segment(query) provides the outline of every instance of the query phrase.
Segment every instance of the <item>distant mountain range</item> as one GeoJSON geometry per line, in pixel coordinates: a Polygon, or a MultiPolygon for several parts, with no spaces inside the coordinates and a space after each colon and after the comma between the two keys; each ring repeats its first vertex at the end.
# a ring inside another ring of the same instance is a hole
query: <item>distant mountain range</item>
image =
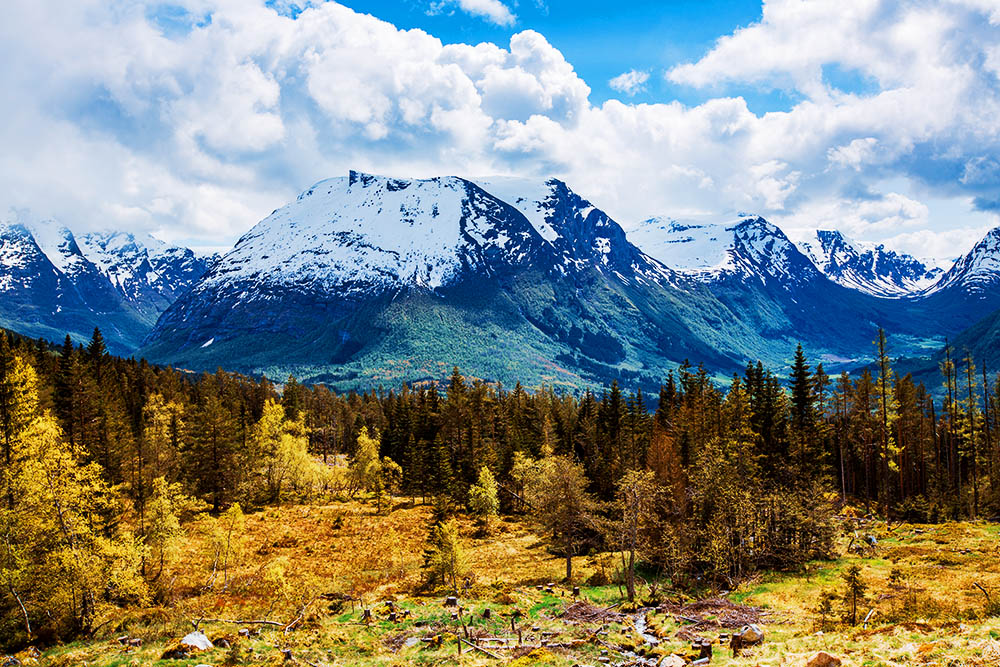
{"type": "Polygon", "coordinates": [[[0,224],[0,326],[31,336],[61,341],[67,333],[79,340],[89,339],[95,327],[100,327],[111,349],[124,355],[135,351],[161,314],[202,276],[215,258],[200,257],[188,249],[171,246],[150,237],[140,239],[123,232],[89,233],[77,237],[66,227],[52,220],[35,220],[24,214],[13,214],[0,224]]]}
{"type": "Polygon", "coordinates": [[[83,335],[97,324],[122,347],[155,361],[195,369],[224,368],[325,382],[341,388],[441,379],[457,364],[468,375],[501,382],[572,387],[594,386],[616,379],[652,387],[683,361],[702,362],[719,379],[758,359],[780,369],[799,341],[831,371],[865,364],[879,325],[887,329],[896,356],[930,357],[948,335],[957,341],[968,327],[1000,329],[989,319],[1000,306],[1000,229],[995,230],[946,272],[883,246],[853,242],[837,232],[821,231],[796,243],[765,219],[749,215],[715,226],[654,217],[627,234],[619,224],[559,180],[442,178],[409,180],[352,172],[346,177],[321,181],[256,225],[222,258],[200,258],[191,251],[121,234],[90,234],[77,238],[59,225],[10,221],[0,228],[0,325],[37,336],[69,331],[83,335]]]}

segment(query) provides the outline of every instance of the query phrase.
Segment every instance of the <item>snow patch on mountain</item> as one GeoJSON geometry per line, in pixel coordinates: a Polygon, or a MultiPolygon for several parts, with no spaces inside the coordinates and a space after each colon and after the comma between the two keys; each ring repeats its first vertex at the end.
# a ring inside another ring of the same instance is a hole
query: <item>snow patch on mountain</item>
{"type": "Polygon", "coordinates": [[[925,292],[929,294],[951,288],[959,288],[971,295],[983,296],[986,291],[1000,284],[1000,226],[988,232],[965,256],[958,259],[952,267],[932,286],[925,292]]]}
{"type": "Polygon", "coordinates": [[[516,208],[525,216],[542,238],[551,243],[560,238],[561,234],[550,223],[554,202],[553,186],[557,181],[511,177],[492,177],[484,179],[474,179],[473,182],[485,191],[516,208]]]}
{"type": "Polygon", "coordinates": [[[836,283],[879,297],[896,298],[917,294],[933,285],[944,272],[939,268],[930,266],[914,257],[888,249],[882,244],[855,241],[834,230],[817,230],[798,239],[798,245],[818,269],[836,283]]]}
{"type": "Polygon", "coordinates": [[[647,254],[670,268],[699,280],[709,282],[728,277],[769,282],[789,283],[814,278],[817,271],[779,228],[759,216],[742,216],[738,221],[721,224],[716,223],[690,222],[660,217],[648,219],[628,234],[629,240],[647,254]]]}
{"type": "Polygon", "coordinates": [[[433,290],[448,283],[463,266],[467,247],[474,246],[485,253],[506,254],[516,260],[523,258],[523,245],[531,228],[498,230],[490,223],[489,208],[503,206],[495,200],[478,201],[470,183],[455,177],[420,180],[405,180],[352,172],[348,176],[320,181],[301,194],[296,200],[268,216],[239,240],[234,249],[225,255],[200,287],[204,289],[223,282],[240,281],[250,285],[266,283],[313,285],[350,290],[411,284],[433,290]]]}
{"type": "Polygon", "coordinates": [[[207,269],[207,261],[198,257],[189,249],[172,246],[149,236],[139,240],[132,234],[120,232],[91,232],[78,237],[67,227],[56,220],[35,218],[30,211],[12,211],[1,225],[0,269],[0,289],[14,289],[19,286],[26,287],[31,281],[31,273],[55,272],[60,289],[74,289],[81,299],[96,310],[103,311],[118,299],[126,301],[140,311],[154,315],[164,309],[173,299],[192,285],[207,269]],[[14,279],[15,268],[24,274],[14,279]]]}

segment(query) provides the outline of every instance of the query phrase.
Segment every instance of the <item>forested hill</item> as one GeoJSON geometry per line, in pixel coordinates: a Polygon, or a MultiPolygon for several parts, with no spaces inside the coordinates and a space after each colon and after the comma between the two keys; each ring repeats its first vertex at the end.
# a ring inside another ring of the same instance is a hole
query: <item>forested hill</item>
{"type": "MultiPolygon", "coordinates": [[[[799,349],[788,379],[753,364],[721,391],[700,368],[685,366],[663,379],[655,413],[645,410],[646,397],[613,384],[599,394],[566,395],[545,389],[536,392],[466,381],[456,369],[447,385],[337,395],[321,385],[302,386],[290,378],[280,394],[270,382],[220,371],[196,376],[108,355],[98,331],[86,348],[67,341],[61,349],[0,335],[0,479],[3,574],[11,584],[0,591],[0,638],[49,640],[90,632],[110,607],[137,604],[156,593],[163,564],[175,549],[181,520],[199,510],[215,514],[288,501],[350,495],[360,491],[434,501],[441,515],[474,504],[485,475],[496,480],[502,512],[534,512],[543,504],[530,502],[534,481],[551,474],[581,499],[579,505],[613,520],[622,488],[649,488],[658,523],[645,526],[658,546],[646,556],[671,572],[675,582],[737,578],[759,567],[781,568],[826,554],[832,539],[829,501],[843,495],[862,500],[874,511],[921,520],[994,514],[998,509],[1000,442],[996,432],[997,387],[985,388],[970,361],[946,367],[947,399],[937,403],[925,387],[894,375],[883,347],[877,375],[829,377],[799,349]]],[[[607,546],[598,530],[564,523],[551,525],[569,557],[584,545],[607,546]]]]}

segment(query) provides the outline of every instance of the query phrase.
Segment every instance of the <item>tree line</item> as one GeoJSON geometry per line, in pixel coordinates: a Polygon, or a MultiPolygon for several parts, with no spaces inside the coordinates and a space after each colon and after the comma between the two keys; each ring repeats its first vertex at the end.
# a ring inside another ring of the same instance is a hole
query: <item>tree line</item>
{"type": "MultiPolygon", "coordinates": [[[[164,568],[177,551],[183,521],[201,511],[217,517],[219,534],[233,531],[245,509],[289,501],[366,496],[378,512],[391,511],[394,498],[436,505],[431,541],[449,538],[448,515],[464,509],[479,519],[485,531],[495,513],[523,515],[554,535],[553,548],[566,557],[568,579],[572,577],[572,556],[610,548],[621,554],[624,584],[631,599],[642,567],[681,585],[730,584],[758,568],[787,568],[830,553],[835,535],[832,511],[839,504],[855,503],[883,515],[923,522],[994,515],[1000,502],[1000,441],[995,430],[1000,381],[950,349],[942,366],[941,398],[909,376],[895,376],[883,333],[878,337],[874,369],[831,378],[798,347],[787,378],[753,363],[722,386],[702,368],[685,364],[666,377],[657,397],[611,385],[599,393],[510,388],[462,377],[457,368],[444,383],[339,394],[322,385],[283,384],[221,371],[199,375],[110,356],[97,329],[87,346],[0,335],[0,636],[46,640],[92,632],[110,608],[155,600],[164,568]]],[[[219,539],[216,562],[228,558],[219,539]]]]}

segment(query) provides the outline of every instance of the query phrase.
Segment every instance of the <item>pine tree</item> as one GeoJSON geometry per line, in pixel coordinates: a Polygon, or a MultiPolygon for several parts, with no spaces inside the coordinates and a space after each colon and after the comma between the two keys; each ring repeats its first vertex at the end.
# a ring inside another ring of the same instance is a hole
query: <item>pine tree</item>
{"type": "Polygon", "coordinates": [[[894,435],[893,428],[897,415],[897,406],[894,393],[895,377],[889,357],[885,332],[880,328],[878,334],[877,349],[878,353],[877,362],[879,373],[877,381],[877,391],[880,429],[879,433],[881,470],[879,492],[884,515],[888,517],[890,498],[889,487],[890,471],[898,470],[897,456],[899,452],[894,435]]]}

